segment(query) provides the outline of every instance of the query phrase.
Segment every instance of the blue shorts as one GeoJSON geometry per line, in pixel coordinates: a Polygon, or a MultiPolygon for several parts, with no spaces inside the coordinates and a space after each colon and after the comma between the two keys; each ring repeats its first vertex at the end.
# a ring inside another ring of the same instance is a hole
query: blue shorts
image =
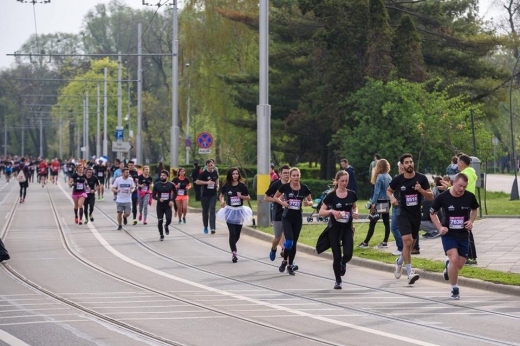
{"type": "Polygon", "coordinates": [[[454,237],[448,234],[444,235],[442,235],[441,238],[442,244],[445,252],[446,254],[448,250],[456,248],[458,250],[458,254],[459,256],[467,258],[468,257],[469,247],[469,236],[468,234],[468,238],[463,239],[454,237]]]}

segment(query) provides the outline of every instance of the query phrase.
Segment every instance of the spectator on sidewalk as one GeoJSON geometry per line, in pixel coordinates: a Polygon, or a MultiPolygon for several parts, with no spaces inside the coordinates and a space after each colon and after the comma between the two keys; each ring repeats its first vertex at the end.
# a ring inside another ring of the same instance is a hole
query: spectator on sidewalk
{"type": "Polygon", "coordinates": [[[347,159],[344,158],[340,160],[340,163],[341,169],[346,171],[349,175],[349,180],[348,184],[347,189],[351,190],[357,193],[357,188],[356,175],[354,169],[349,163],[347,159]]]}

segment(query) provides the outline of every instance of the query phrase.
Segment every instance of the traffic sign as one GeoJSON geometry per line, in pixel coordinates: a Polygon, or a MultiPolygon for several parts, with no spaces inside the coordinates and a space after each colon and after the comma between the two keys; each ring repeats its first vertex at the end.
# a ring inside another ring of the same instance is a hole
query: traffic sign
{"type": "Polygon", "coordinates": [[[122,141],[124,138],[124,127],[120,126],[116,126],[115,135],[116,140],[118,141],[122,141]]]}
{"type": "Polygon", "coordinates": [[[121,152],[130,151],[133,147],[129,142],[115,141],[117,142],[112,142],[112,151],[117,152],[121,152]]]}
{"type": "Polygon", "coordinates": [[[213,144],[213,138],[211,134],[207,132],[201,132],[197,137],[197,144],[199,148],[201,148],[205,149],[210,148],[213,144]]]}
{"type": "Polygon", "coordinates": [[[201,148],[199,148],[199,154],[209,154],[211,153],[211,149],[201,148]]]}

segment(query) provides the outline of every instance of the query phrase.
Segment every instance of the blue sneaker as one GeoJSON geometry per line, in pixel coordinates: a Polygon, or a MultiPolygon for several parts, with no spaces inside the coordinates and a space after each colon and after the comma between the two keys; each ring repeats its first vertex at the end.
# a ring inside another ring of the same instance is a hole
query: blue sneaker
{"type": "Polygon", "coordinates": [[[275,260],[276,256],[276,248],[275,250],[271,249],[269,256],[270,260],[273,261],[275,260]]]}
{"type": "Polygon", "coordinates": [[[207,234],[209,233],[208,230],[209,229],[205,227],[204,229],[204,233],[207,234]]]}
{"type": "Polygon", "coordinates": [[[451,292],[452,294],[450,298],[451,299],[455,300],[459,300],[460,298],[459,288],[458,287],[454,287],[451,292]]]}
{"type": "Polygon", "coordinates": [[[448,269],[449,264],[449,260],[446,260],[445,263],[445,268],[443,272],[443,276],[444,280],[448,281],[449,280],[448,269]]]}

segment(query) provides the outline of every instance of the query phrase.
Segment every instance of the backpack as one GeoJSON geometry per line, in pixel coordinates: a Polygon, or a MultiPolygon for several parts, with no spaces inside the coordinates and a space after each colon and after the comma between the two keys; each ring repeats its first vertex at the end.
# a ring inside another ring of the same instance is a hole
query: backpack
{"type": "Polygon", "coordinates": [[[20,167],[19,173],[17,174],[17,178],[18,182],[23,183],[27,182],[26,181],[26,177],[24,171],[25,165],[24,167],[20,167]]]}

